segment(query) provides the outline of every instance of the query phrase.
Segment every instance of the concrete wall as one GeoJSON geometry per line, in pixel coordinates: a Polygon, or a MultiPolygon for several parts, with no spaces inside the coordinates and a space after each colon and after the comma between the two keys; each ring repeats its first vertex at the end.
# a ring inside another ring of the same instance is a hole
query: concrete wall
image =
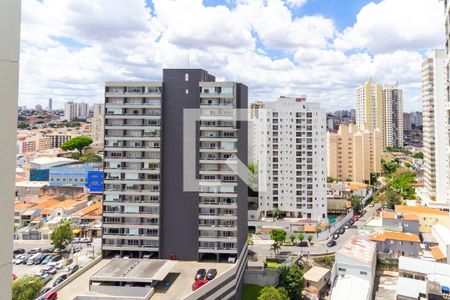
{"type": "Polygon", "coordinates": [[[419,221],[417,220],[394,219],[383,218],[382,222],[382,226],[385,227],[391,227],[398,228],[400,231],[410,233],[419,234],[419,221]]]}
{"type": "Polygon", "coordinates": [[[418,242],[411,242],[392,240],[385,240],[387,241],[382,242],[384,241],[377,242],[377,250],[378,252],[387,253],[392,253],[392,257],[404,256],[411,257],[417,257],[420,247],[418,242]],[[404,254],[401,253],[404,252],[404,254]]]}
{"type": "Polygon", "coordinates": [[[2,107],[0,111],[0,118],[2,121],[2,130],[0,130],[0,139],[2,142],[0,149],[0,189],[2,197],[0,199],[0,209],[1,213],[0,222],[0,228],[2,228],[2,233],[0,236],[0,299],[11,299],[11,286],[13,238],[14,210],[15,180],[15,167],[16,149],[17,115],[18,88],[19,66],[20,27],[21,7],[21,0],[1,0],[0,5],[0,96],[2,107]]]}
{"type": "Polygon", "coordinates": [[[244,275],[244,280],[245,284],[253,284],[261,286],[269,285],[270,286],[277,286],[279,282],[279,278],[280,274],[276,269],[270,269],[258,270],[258,271],[246,269],[244,275]]]}

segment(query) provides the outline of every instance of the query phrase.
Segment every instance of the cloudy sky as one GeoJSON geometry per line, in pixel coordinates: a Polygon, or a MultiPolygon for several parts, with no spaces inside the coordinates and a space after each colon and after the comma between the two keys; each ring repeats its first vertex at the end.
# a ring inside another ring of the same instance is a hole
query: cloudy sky
{"type": "Polygon", "coordinates": [[[421,110],[420,81],[420,62],[431,49],[444,47],[444,2],[437,0],[238,0],[22,0],[22,14],[20,104],[30,106],[40,103],[46,106],[48,97],[60,108],[65,101],[103,102],[103,83],[108,80],[161,80],[162,68],[204,68],[221,80],[238,81],[249,85],[250,100],[262,99],[270,102],[281,95],[292,96],[306,93],[310,99],[321,102],[329,111],[352,108],[354,104],[353,89],[370,77],[380,83],[399,83],[405,90],[405,111],[421,110]]]}

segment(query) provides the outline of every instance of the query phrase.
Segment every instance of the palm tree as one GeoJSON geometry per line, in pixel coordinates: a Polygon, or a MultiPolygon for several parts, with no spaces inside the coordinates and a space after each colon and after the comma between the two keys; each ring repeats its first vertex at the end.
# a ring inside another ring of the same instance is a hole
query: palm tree
{"type": "Polygon", "coordinates": [[[298,236],[299,241],[302,242],[304,240],[304,236],[301,232],[298,236]]]}
{"type": "Polygon", "coordinates": [[[275,255],[279,252],[278,251],[281,247],[279,243],[275,242],[274,242],[271,247],[271,251],[273,251],[275,255]]]}

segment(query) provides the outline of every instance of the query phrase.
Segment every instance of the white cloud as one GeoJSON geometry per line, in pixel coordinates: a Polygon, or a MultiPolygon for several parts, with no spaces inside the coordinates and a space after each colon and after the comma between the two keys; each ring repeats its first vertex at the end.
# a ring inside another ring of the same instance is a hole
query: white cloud
{"type": "Polygon", "coordinates": [[[299,7],[304,5],[308,0],[286,0],[286,3],[291,6],[295,7],[299,7]]]}
{"type": "MultiPolygon", "coordinates": [[[[416,39],[408,36],[397,46],[381,41],[382,53],[371,54],[365,51],[355,51],[356,46],[374,51],[373,41],[363,40],[361,20],[365,18],[367,7],[361,12],[356,25],[342,33],[337,33],[332,20],[319,15],[294,17],[292,10],[294,3],[280,0],[234,0],[233,9],[225,6],[205,7],[201,0],[154,0],[153,11],[141,0],[116,1],[113,6],[109,0],[23,0],[20,94],[20,103],[28,105],[44,103],[49,97],[60,103],[70,100],[101,102],[103,97],[104,81],[109,80],[160,80],[163,67],[187,67],[189,62],[191,68],[203,68],[220,78],[239,81],[248,85],[251,99],[273,100],[281,95],[295,95],[307,93],[311,99],[321,102],[329,110],[354,107],[353,89],[371,76],[379,83],[398,81],[407,91],[408,99],[413,99],[412,105],[405,104],[405,108],[420,108],[420,63],[423,55],[412,46],[421,40],[420,49],[434,46],[433,40],[416,39]]],[[[433,14],[426,13],[420,22],[430,23],[435,22],[433,14]]],[[[401,34],[400,29],[394,36],[401,34]]],[[[381,4],[393,0],[384,0],[381,4]]]]}
{"type": "Polygon", "coordinates": [[[375,53],[382,53],[391,52],[397,50],[409,50],[426,49],[432,47],[442,47],[444,38],[444,13],[443,2],[438,0],[384,0],[377,4],[372,2],[361,9],[357,17],[357,21],[353,27],[345,29],[343,33],[339,34],[335,42],[335,48],[342,50],[350,50],[355,48],[366,49],[375,53]]]}

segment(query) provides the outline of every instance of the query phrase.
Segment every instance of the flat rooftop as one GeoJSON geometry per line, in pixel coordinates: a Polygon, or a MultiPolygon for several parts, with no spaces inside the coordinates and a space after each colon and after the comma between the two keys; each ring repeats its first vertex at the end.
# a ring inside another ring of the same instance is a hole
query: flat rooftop
{"type": "Polygon", "coordinates": [[[355,235],[346,242],[343,247],[336,252],[336,254],[343,255],[358,261],[368,266],[371,266],[374,259],[375,259],[376,243],[371,241],[366,240],[360,237],[355,235]]]}
{"type": "Polygon", "coordinates": [[[176,261],[164,260],[132,259],[121,259],[117,258],[112,260],[92,276],[90,281],[115,282],[119,281],[124,282],[142,282],[163,281],[176,264],[176,261]]]}
{"type": "Polygon", "coordinates": [[[304,274],[304,279],[310,281],[314,282],[318,282],[329,273],[330,273],[330,269],[314,266],[304,274]]]}

